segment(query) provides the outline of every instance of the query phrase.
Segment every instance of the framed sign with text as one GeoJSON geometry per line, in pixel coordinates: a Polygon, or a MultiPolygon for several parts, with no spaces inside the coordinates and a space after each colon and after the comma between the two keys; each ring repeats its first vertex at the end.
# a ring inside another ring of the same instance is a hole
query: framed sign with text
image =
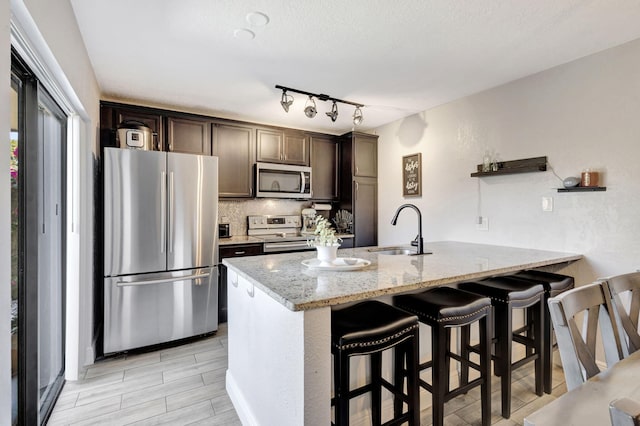
{"type": "Polygon", "coordinates": [[[421,196],[421,153],[403,156],[402,164],[403,170],[403,196],[407,197],[416,196],[421,196]]]}

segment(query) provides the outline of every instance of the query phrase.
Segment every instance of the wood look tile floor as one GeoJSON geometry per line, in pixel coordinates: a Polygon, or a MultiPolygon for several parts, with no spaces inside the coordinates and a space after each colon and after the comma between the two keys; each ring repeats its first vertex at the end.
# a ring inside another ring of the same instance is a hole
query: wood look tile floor
{"type": "MultiPolygon", "coordinates": [[[[147,353],[125,354],[99,361],[83,370],[80,380],[66,383],[47,425],[155,425],[159,424],[178,425],[241,425],[240,421],[225,390],[225,377],[227,365],[227,339],[226,324],[222,324],[216,335],[183,345],[147,353]]],[[[492,424],[502,426],[523,425],[523,418],[567,391],[556,350],[553,377],[553,394],[537,397],[534,392],[533,364],[529,364],[514,372],[512,388],[512,414],[510,419],[503,419],[500,415],[500,405],[499,378],[494,377],[492,383],[492,424]]],[[[445,426],[480,425],[480,389],[475,389],[448,402],[445,407],[445,426]]],[[[431,408],[427,407],[421,411],[421,425],[431,425],[431,408]]]]}

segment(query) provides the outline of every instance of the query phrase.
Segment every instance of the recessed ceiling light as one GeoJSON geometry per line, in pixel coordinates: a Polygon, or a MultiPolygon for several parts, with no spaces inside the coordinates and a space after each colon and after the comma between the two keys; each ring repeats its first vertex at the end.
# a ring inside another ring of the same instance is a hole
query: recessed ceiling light
{"type": "Polygon", "coordinates": [[[255,37],[255,33],[252,31],[248,29],[243,28],[241,29],[236,29],[234,32],[234,36],[239,39],[244,40],[253,40],[255,37]]]}
{"type": "Polygon", "coordinates": [[[264,26],[268,24],[269,22],[269,17],[265,14],[261,12],[251,12],[246,15],[246,20],[251,26],[258,27],[264,26]]]}

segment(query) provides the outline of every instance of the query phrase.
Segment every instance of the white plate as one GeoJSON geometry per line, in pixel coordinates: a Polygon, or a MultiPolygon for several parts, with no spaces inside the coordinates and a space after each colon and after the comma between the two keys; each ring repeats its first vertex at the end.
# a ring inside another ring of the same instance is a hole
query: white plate
{"type": "Polygon", "coordinates": [[[324,264],[316,258],[312,259],[303,260],[301,263],[311,269],[333,271],[343,271],[358,270],[370,265],[371,261],[360,258],[356,258],[356,263],[352,265],[347,264],[343,258],[338,258],[329,265],[324,264]]]}

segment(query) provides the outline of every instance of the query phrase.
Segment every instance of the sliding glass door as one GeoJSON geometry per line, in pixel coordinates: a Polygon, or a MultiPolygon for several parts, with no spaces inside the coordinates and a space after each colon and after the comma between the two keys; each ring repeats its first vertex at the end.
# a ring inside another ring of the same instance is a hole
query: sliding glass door
{"type": "Polygon", "coordinates": [[[64,214],[66,116],[15,53],[12,56],[12,130],[10,135],[12,148],[10,172],[12,181],[12,310],[12,371],[14,379],[14,424],[42,424],[46,421],[63,383],[64,363],[64,321],[65,273],[64,214]]]}

